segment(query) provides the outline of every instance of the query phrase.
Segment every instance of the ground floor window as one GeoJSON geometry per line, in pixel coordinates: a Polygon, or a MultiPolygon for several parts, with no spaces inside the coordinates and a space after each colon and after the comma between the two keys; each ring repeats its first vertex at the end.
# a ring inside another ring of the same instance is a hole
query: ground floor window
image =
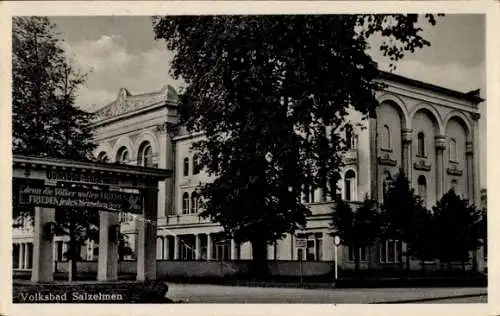
{"type": "Polygon", "coordinates": [[[386,240],[381,242],[379,245],[379,249],[380,261],[382,263],[397,263],[401,262],[402,254],[402,244],[400,240],[386,240]]]}
{"type": "Polygon", "coordinates": [[[188,261],[195,260],[196,256],[195,255],[196,248],[195,250],[195,243],[194,236],[183,236],[183,239],[182,236],[179,242],[180,242],[180,259],[186,261],[188,261]]]}
{"type": "Polygon", "coordinates": [[[17,269],[21,268],[19,266],[20,246],[19,244],[13,244],[13,252],[12,257],[13,261],[12,262],[13,269],[17,269]]]}
{"type": "Polygon", "coordinates": [[[368,261],[369,247],[361,247],[357,248],[353,247],[348,247],[348,257],[349,261],[355,261],[355,254],[356,250],[358,251],[359,259],[359,261],[368,261]]]}
{"type": "Polygon", "coordinates": [[[305,261],[315,261],[322,260],[323,258],[322,245],[323,247],[323,233],[303,233],[297,234],[295,246],[296,250],[297,258],[299,260],[301,259],[305,261]]]}

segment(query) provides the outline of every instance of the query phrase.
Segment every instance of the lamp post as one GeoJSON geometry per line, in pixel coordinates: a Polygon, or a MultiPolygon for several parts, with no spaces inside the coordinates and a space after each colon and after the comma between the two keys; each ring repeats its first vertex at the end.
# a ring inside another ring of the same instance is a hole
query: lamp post
{"type": "Polygon", "coordinates": [[[334,238],[334,247],[335,245],[334,252],[335,259],[334,276],[336,282],[338,278],[338,246],[339,246],[341,241],[339,236],[337,234],[334,238]]]}

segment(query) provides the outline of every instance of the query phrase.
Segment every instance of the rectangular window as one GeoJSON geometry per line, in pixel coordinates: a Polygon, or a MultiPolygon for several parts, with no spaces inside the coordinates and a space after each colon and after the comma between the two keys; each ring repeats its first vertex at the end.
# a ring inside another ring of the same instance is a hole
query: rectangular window
{"type": "Polygon", "coordinates": [[[323,233],[312,233],[308,234],[297,234],[296,239],[295,245],[298,261],[302,257],[303,260],[308,261],[318,261],[323,259],[322,245],[323,245],[322,237],[323,233]],[[302,240],[306,243],[298,242],[296,240],[302,240]]]}
{"type": "Polygon", "coordinates": [[[194,245],[189,244],[181,242],[181,260],[188,261],[194,260],[195,258],[195,252],[194,245]]]}
{"type": "Polygon", "coordinates": [[[13,244],[13,256],[12,254],[13,260],[13,269],[18,269],[20,268],[19,265],[20,247],[20,244],[13,244]]]}
{"type": "Polygon", "coordinates": [[[229,241],[223,241],[225,242],[221,242],[215,243],[215,248],[214,259],[217,260],[222,261],[226,261],[230,260],[230,246],[229,241]]]}
{"type": "Polygon", "coordinates": [[[63,243],[62,241],[58,241],[57,244],[57,256],[56,260],[59,261],[63,261],[63,243]]]}
{"type": "Polygon", "coordinates": [[[397,263],[401,262],[402,254],[402,246],[401,241],[397,240],[385,240],[387,241],[383,241],[379,244],[379,248],[380,262],[383,263],[397,263]]]}
{"type": "MultiPolygon", "coordinates": [[[[368,259],[369,247],[361,247],[358,249],[358,253],[360,262],[367,261],[368,259]]],[[[355,261],[355,248],[351,247],[348,247],[348,251],[349,253],[348,255],[349,261],[355,261]]]]}

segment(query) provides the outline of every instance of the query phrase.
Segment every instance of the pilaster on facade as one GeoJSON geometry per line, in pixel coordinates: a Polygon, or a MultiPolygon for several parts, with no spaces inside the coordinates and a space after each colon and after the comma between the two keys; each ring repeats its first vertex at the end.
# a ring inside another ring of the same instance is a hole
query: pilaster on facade
{"type": "Polygon", "coordinates": [[[412,137],[412,133],[413,133],[411,129],[402,129],[401,131],[402,147],[402,165],[403,171],[405,174],[409,182],[411,183],[412,170],[411,159],[411,151],[412,137]]]}
{"type": "Polygon", "coordinates": [[[473,131],[472,135],[473,143],[473,170],[472,177],[474,180],[474,188],[473,193],[474,191],[473,200],[475,205],[480,205],[481,201],[480,192],[480,181],[479,158],[480,160],[479,153],[479,139],[480,135],[479,128],[479,121],[480,117],[481,117],[479,113],[472,113],[473,123],[473,131]]]}
{"type": "Polygon", "coordinates": [[[444,151],[447,146],[447,140],[445,136],[441,135],[437,135],[435,138],[436,158],[436,177],[437,181],[436,182],[436,199],[439,200],[442,196],[444,192],[444,180],[445,176],[444,171],[444,151]]]}
{"type": "Polygon", "coordinates": [[[475,184],[474,183],[474,173],[475,175],[474,168],[474,143],[470,141],[469,140],[466,144],[466,152],[465,150],[466,158],[467,178],[468,182],[467,185],[467,189],[469,200],[474,201],[474,193],[475,195],[474,188],[475,184]]]}

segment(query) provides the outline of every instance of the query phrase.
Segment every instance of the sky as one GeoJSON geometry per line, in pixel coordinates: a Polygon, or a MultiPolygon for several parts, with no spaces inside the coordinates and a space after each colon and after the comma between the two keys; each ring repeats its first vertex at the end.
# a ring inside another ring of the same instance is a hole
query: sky
{"type": "MultiPolygon", "coordinates": [[[[127,88],[132,94],[159,91],[166,83],[178,88],[181,83],[171,78],[168,72],[172,54],[166,50],[164,42],[155,40],[151,21],[149,17],[139,16],[110,16],[106,17],[51,17],[64,41],[64,48],[81,70],[88,73],[87,82],[80,90],[77,105],[87,108],[98,108],[115,99],[120,88],[127,88]]],[[[398,63],[396,73],[419,80],[464,92],[480,88],[482,97],[486,97],[485,60],[485,19],[483,15],[450,14],[439,18],[436,26],[422,25],[424,37],[431,42],[431,46],[407,55],[398,63]]],[[[480,144],[481,183],[484,188],[486,184],[486,137],[481,137],[480,144]]],[[[378,62],[381,69],[387,70],[388,62],[377,49],[378,40],[374,38],[370,55],[378,62]]],[[[481,135],[486,135],[486,102],[480,106],[481,113],[480,128],[481,135]]]]}

